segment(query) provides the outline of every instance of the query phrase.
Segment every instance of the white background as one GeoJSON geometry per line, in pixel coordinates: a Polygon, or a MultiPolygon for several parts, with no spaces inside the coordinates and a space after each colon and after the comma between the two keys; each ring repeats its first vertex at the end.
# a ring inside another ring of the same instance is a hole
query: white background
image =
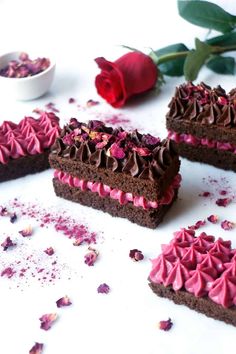
{"type": "MultiPolygon", "coordinates": [[[[8,235],[24,245],[6,253],[1,252],[1,262],[6,262],[9,257],[24,258],[24,249],[37,255],[50,245],[55,248],[61,270],[61,279],[53,286],[43,286],[32,278],[29,282],[0,278],[0,354],[27,354],[35,341],[45,342],[45,354],[109,353],[164,354],[217,354],[235,351],[235,328],[204,316],[155,296],[146,284],[151,265],[149,259],[157,256],[160,251],[160,245],[170,240],[173,232],[182,227],[190,225],[212,214],[217,214],[220,218],[235,221],[235,204],[234,200],[226,209],[215,205],[219,189],[225,189],[227,182],[231,189],[230,196],[236,194],[235,174],[183,160],[181,170],[183,181],[179,199],[157,230],[149,230],[130,223],[126,220],[116,219],[97,211],[55,198],[51,183],[52,171],[1,184],[0,189],[1,204],[8,205],[9,200],[17,197],[22,201],[36,203],[49,210],[66,211],[88,226],[90,230],[100,232],[97,247],[101,254],[94,267],[89,267],[82,262],[87,247],[73,247],[71,241],[55,232],[52,227],[45,231],[39,228],[36,222],[21,218],[12,226],[6,218],[0,218],[0,242],[8,235]],[[42,314],[56,311],[60,318],[48,333],[39,329],[39,318],[42,314]],[[30,240],[22,240],[16,232],[30,222],[36,231],[30,240]],[[141,249],[146,259],[142,262],[134,263],[127,257],[131,248],[141,249]],[[57,311],[55,301],[66,294],[72,299],[73,306],[57,311]],[[172,317],[174,325],[170,332],[163,332],[158,329],[158,321],[172,317]],[[99,295],[96,290],[98,285],[105,282],[111,286],[111,292],[107,295],[99,295]],[[213,198],[208,200],[198,197],[203,190],[212,190],[213,198]],[[207,186],[203,179],[215,178],[218,182],[207,186]]],[[[175,86],[183,82],[183,78],[167,79],[161,93],[153,94],[120,110],[114,110],[99,98],[94,87],[94,78],[98,71],[93,59],[99,55],[114,60],[127,51],[119,46],[125,44],[148,52],[150,47],[155,49],[174,43],[183,42],[191,47],[195,37],[205,39],[208,31],[191,25],[179,17],[175,1],[129,1],[48,1],[12,1],[0,1],[0,30],[1,38],[0,53],[17,50],[32,52],[55,58],[57,65],[56,77],[50,92],[42,98],[31,102],[14,102],[0,91],[0,121],[7,120],[18,121],[37,107],[43,108],[46,103],[53,101],[60,110],[60,117],[65,120],[73,116],[83,119],[95,118],[98,111],[104,114],[121,113],[129,118],[132,126],[165,137],[165,114],[175,86]],[[68,105],[68,97],[75,97],[82,106],[90,99],[98,99],[103,103],[90,109],[80,110],[74,105],[68,105]]],[[[235,76],[222,76],[203,69],[197,79],[211,85],[221,84],[227,91],[235,86],[235,76]]],[[[217,225],[208,225],[201,230],[233,241],[236,247],[235,230],[226,232],[217,225]]],[[[236,14],[235,1],[218,1],[225,9],[236,14]]]]}

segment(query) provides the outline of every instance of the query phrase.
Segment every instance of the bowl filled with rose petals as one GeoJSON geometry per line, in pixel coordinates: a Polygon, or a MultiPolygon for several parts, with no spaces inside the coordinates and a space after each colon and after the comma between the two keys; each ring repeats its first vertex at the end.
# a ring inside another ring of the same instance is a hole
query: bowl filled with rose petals
{"type": "Polygon", "coordinates": [[[45,94],[50,89],[55,73],[55,62],[51,58],[43,57],[38,57],[30,58],[26,52],[15,51],[0,56],[0,91],[9,96],[17,100],[31,100],[39,97],[45,94]]]}

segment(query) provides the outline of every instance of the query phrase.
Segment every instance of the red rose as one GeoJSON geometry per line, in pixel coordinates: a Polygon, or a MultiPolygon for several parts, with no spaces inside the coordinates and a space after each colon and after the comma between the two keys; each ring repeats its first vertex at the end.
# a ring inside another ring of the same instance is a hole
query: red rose
{"type": "Polygon", "coordinates": [[[122,107],[130,97],[147,91],[153,87],[157,81],[158,73],[157,67],[149,56],[139,52],[131,52],[124,55],[114,62],[111,62],[102,57],[96,58],[95,60],[101,70],[100,74],[96,76],[95,83],[98,94],[101,96],[110,104],[115,108],[122,107]]]}

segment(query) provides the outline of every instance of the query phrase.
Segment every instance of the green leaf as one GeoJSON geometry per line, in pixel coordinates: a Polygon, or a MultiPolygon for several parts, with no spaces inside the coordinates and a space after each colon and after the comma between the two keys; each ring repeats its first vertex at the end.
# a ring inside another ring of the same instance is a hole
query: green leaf
{"type": "Polygon", "coordinates": [[[233,75],[235,70],[235,59],[232,57],[226,57],[218,55],[216,55],[209,60],[206,65],[207,67],[216,73],[223,74],[229,74],[233,75]]]}
{"type": "Polygon", "coordinates": [[[236,43],[236,32],[230,32],[232,33],[227,33],[223,35],[219,36],[206,40],[206,43],[210,45],[222,46],[222,47],[226,46],[235,45],[236,43]]]}
{"type": "Polygon", "coordinates": [[[195,43],[196,49],[189,52],[186,58],[184,65],[184,74],[187,81],[192,81],[196,79],[198,75],[199,71],[204,64],[205,62],[208,58],[211,52],[211,47],[207,44],[203,42],[196,38],[195,43]]]}
{"type": "Polygon", "coordinates": [[[187,0],[178,0],[178,7],[179,15],[191,23],[202,27],[216,30],[223,33],[232,31],[236,26],[236,17],[230,14],[217,5],[213,3],[206,1],[195,0],[191,1],[187,0]]]}
{"type": "Polygon", "coordinates": [[[189,51],[189,50],[185,45],[181,43],[177,43],[154,51],[155,58],[157,58],[157,62],[159,70],[165,75],[170,76],[182,76],[183,74],[183,69],[184,65],[185,57],[175,58],[177,59],[171,59],[163,63],[158,64],[158,58],[164,56],[168,55],[168,54],[184,52],[189,51]]]}

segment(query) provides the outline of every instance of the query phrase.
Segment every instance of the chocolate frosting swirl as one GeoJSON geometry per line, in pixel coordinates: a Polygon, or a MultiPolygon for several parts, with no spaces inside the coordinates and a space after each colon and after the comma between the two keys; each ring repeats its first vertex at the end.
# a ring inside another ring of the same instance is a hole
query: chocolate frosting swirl
{"type": "Polygon", "coordinates": [[[114,129],[110,127],[106,127],[103,122],[97,121],[91,121],[87,124],[79,122],[74,118],[64,127],[52,150],[53,153],[63,157],[89,164],[94,165],[98,168],[102,167],[114,171],[127,173],[134,177],[145,179],[153,180],[157,177],[162,175],[173,159],[177,155],[173,142],[167,139],[162,142],[157,138],[149,134],[142,134],[135,130],[131,132],[125,132],[122,128],[114,129]]]}
{"type": "Polygon", "coordinates": [[[175,94],[169,105],[169,111],[167,114],[167,118],[195,121],[199,122],[204,125],[216,125],[223,126],[227,128],[231,128],[236,127],[236,89],[231,90],[227,95],[225,91],[220,85],[215,88],[212,88],[202,82],[198,85],[188,82],[176,89],[175,94]]]}

